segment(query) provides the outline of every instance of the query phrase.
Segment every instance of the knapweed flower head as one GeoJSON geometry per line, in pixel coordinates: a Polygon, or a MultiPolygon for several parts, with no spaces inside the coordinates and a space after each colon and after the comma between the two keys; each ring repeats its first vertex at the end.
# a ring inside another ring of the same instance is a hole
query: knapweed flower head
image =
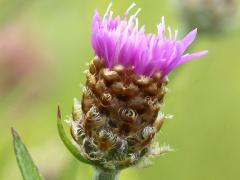
{"type": "Polygon", "coordinates": [[[168,28],[168,38],[166,35],[166,29],[164,19],[162,16],[162,21],[157,27],[158,34],[146,34],[144,26],[140,27],[137,16],[141,9],[138,9],[135,14],[129,16],[130,11],[136,4],[132,4],[126,12],[123,19],[118,16],[114,18],[111,9],[111,3],[102,19],[97,10],[93,18],[92,46],[98,56],[103,59],[107,67],[111,69],[115,65],[121,64],[125,67],[133,67],[136,73],[150,76],[159,71],[164,75],[166,75],[180,65],[188,61],[206,54],[207,51],[190,54],[184,54],[187,48],[192,44],[196,37],[197,33],[197,29],[195,29],[187,35],[181,40],[177,40],[178,30],[173,34],[170,28],[168,28]]]}
{"type": "Polygon", "coordinates": [[[87,75],[87,80],[83,90],[83,94],[81,102],[76,99],[74,101],[71,123],[71,134],[74,139],[83,158],[94,165],[106,169],[112,169],[117,170],[138,164],[141,160],[161,154],[171,150],[167,145],[160,147],[152,141],[161,128],[165,119],[170,116],[165,116],[160,110],[167,90],[166,86],[168,81],[166,76],[175,68],[181,64],[194,58],[204,55],[208,51],[204,51],[192,54],[184,54],[185,51],[194,40],[197,34],[196,30],[192,31],[182,40],[177,40],[177,31],[174,37],[171,36],[171,31],[169,28],[169,37],[165,37],[165,27],[164,18],[158,26],[158,35],[146,34],[143,26],[139,31],[137,15],[140,11],[140,9],[133,15],[129,17],[130,10],[136,5],[131,5],[125,14],[123,20],[119,16],[113,19],[113,13],[110,9],[111,3],[102,19],[97,11],[93,18],[92,44],[95,51],[96,55],[90,63],[87,75]]]}

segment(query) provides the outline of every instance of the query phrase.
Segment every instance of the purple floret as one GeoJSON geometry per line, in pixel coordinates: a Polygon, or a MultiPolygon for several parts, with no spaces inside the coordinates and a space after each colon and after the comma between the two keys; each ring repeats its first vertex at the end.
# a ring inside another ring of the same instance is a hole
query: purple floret
{"type": "Polygon", "coordinates": [[[172,38],[172,33],[170,28],[168,28],[168,37],[166,37],[164,17],[162,18],[162,22],[157,26],[158,34],[145,34],[145,26],[139,27],[137,15],[141,9],[140,9],[133,15],[129,17],[128,15],[130,10],[136,5],[132,4],[126,12],[124,18],[122,19],[118,16],[113,19],[113,12],[109,10],[111,9],[111,3],[102,19],[97,11],[96,12],[93,18],[92,43],[92,46],[97,56],[98,56],[104,60],[107,67],[111,69],[115,65],[121,64],[126,67],[133,67],[136,73],[148,76],[150,76],[159,71],[165,76],[169,74],[173,70],[180,65],[195,58],[205,55],[208,51],[203,51],[191,54],[184,54],[187,48],[192,44],[196,37],[197,33],[197,28],[188,34],[181,40],[177,40],[177,30],[172,38]]]}

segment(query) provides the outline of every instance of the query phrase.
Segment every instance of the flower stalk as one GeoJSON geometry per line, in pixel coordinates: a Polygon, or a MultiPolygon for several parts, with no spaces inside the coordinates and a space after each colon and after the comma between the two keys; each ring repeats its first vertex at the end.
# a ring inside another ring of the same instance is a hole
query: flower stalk
{"type": "Polygon", "coordinates": [[[94,168],[94,173],[93,180],[118,180],[119,175],[119,171],[115,170],[108,170],[97,167],[94,168]]]}

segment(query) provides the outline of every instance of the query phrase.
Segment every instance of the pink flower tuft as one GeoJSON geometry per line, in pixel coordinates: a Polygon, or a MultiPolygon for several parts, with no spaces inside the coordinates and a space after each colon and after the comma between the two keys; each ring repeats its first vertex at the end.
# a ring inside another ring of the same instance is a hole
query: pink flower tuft
{"type": "Polygon", "coordinates": [[[180,65],[195,58],[205,55],[208,51],[203,51],[191,54],[184,54],[187,48],[192,44],[196,37],[197,33],[197,29],[195,29],[184,37],[182,40],[177,40],[178,31],[175,31],[174,36],[172,36],[171,28],[167,28],[170,36],[166,37],[166,31],[164,17],[162,17],[162,22],[157,26],[158,34],[145,34],[145,26],[139,27],[137,15],[142,10],[138,8],[137,12],[129,17],[129,11],[135,6],[134,2],[127,10],[123,19],[118,16],[114,18],[111,9],[112,4],[111,2],[103,18],[101,18],[97,10],[93,18],[92,43],[92,47],[97,55],[104,60],[107,67],[111,69],[115,65],[120,64],[126,67],[133,67],[136,73],[148,76],[150,76],[159,71],[165,76],[169,74],[173,70],[180,65]]]}

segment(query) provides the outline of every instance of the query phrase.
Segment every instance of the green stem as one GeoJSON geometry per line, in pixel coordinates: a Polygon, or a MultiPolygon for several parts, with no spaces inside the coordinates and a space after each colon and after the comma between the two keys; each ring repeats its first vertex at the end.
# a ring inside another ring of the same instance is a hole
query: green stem
{"type": "Polygon", "coordinates": [[[94,175],[93,180],[118,180],[119,172],[120,171],[114,170],[110,170],[102,169],[98,167],[95,167],[94,171],[94,175]]]}

